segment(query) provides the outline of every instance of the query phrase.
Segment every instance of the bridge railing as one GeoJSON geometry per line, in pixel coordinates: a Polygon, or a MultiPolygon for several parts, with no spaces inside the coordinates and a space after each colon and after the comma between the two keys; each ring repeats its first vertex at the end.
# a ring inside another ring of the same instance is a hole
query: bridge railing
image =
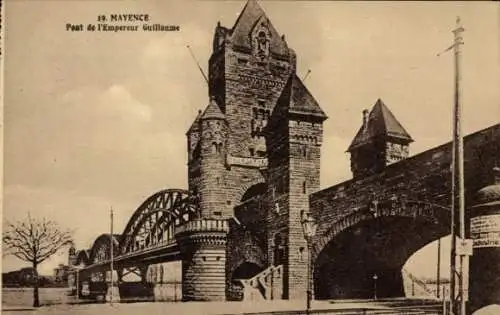
{"type": "Polygon", "coordinates": [[[198,220],[189,221],[184,224],[176,227],[175,233],[194,232],[228,232],[229,228],[228,221],[226,220],[210,219],[200,219],[198,220]]]}

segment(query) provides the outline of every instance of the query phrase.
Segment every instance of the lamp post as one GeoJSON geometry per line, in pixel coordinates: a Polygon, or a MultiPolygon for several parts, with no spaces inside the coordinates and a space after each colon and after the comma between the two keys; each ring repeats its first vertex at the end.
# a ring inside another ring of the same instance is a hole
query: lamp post
{"type": "Polygon", "coordinates": [[[375,274],[373,275],[374,285],[374,300],[377,300],[377,282],[378,278],[377,274],[375,274]]]}
{"type": "Polygon", "coordinates": [[[306,239],[308,250],[308,255],[307,278],[307,303],[306,305],[307,309],[306,313],[309,314],[311,308],[312,290],[312,257],[311,253],[312,243],[312,239],[315,235],[317,227],[317,224],[315,220],[312,216],[310,212],[306,212],[302,211],[302,220],[301,222],[305,239],[306,239]]]}

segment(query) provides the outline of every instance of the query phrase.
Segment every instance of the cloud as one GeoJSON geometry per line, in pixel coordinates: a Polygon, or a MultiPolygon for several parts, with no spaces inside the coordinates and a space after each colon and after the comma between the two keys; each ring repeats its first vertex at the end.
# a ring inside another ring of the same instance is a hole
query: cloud
{"type": "Polygon", "coordinates": [[[151,108],[135,99],[133,97],[127,89],[121,85],[115,84],[108,88],[100,97],[100,101],[103,106],[109,106],[111,110],[115,111],[123,115],[129,115],[143,121],[151,121],[151,108]]]}
{"type": "Polygon", "coordinates": [[[73,123],[77,124],[80,122],[87,123],[90,119],[93,125],[102,123],[106,124],[118,122],[121,124],[140,123],[151,121],[152,111],[150,106],[139,101],[121,84],[113,84],[103,90],[93,86],[86,86],[80,87],[70,90],[62,95],[60,99],[63,112],[59,114],[61,119],[71,119],[73,123]]]}
{"type": "MultiPolygon", "coordinates": [[[[153,128],[153,109],[144,102],[138,100],[124,85],[115,84],[102,89],[91,86],[79,87],[62,94],[53,105],[54,110],[46,112],[33,111],[33,115],[21,119],[10,125],[9,135],[6,139],[6,144],[9,148],[5,160],[5,185],[12,187],[24,187],[9,196],[10,203],[5,205],[5,215],[19,211],[18,203],[33,201],[34,191],[39,193],[45,208],[53,202],[61,202],[65,204],[54,209],[67,209],[73,199],[76,211],[89,214],[88,209],[75,203],[87,204],[86,199],[74,198],[71,194],[107,200],[98,207],[103,212],[112,205],[127,211],[129,216],[142,201],[152,193],[165,188],[183,188],[187,186],[185,164],[186,148],[184,132],[180,130],[171,133],[168,124],[159,130],[153,128]],[[30,146],[25,142],[18,142],[19,136],[30,140],[30,146]],[[27,164],[26,157],[32,157],[27,164]]],[[[37,212],[39,207],[36,203],[22,205],[37,212]]],[[[52,213],[53,217],[66,219],[59,210],[52,213]]]]}

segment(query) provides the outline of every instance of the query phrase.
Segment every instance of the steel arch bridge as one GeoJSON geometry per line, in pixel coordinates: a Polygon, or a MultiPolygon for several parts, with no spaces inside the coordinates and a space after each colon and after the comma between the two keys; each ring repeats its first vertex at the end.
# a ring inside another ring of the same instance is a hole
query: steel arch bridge
{"type": "Polygon", "coordinates": [[[158,192],[147,198],[133,214],[121,235],[119,250],[120,255],[125,255],[134,253],[167,243],[174,241],[174,231],[176,227],[189,221],[199,217],[198,207],[195,196],[190,195],[188,191],[179,189],[166,189],[158,192]]]}
{"type": "Polygon", "coordinates": [[[161,262],[167,262],[179,259],[179,247],[175,238],[175,232],[178,227],[190,221],[200,218],[197,196],[190,194],[188,190],[178,189],[166,189],[157,192],[146,199],[134,212],[121,234],[102,234],[97,237],[90,248],[76,252],[71,255],[72,263],[79,271],[81,281],[88,280],[88,282],[100,283],[99,289],[90,289],[101,293],[105,292],[106,288],[101,288],[106,285],[106,272],[111,271],[111,249],[113,250],[114,268],[117,272],[119,280],[124,275],[131,272],[142,278],[140,282],[145,282],[146,274],[148,265],[161,262]]]}

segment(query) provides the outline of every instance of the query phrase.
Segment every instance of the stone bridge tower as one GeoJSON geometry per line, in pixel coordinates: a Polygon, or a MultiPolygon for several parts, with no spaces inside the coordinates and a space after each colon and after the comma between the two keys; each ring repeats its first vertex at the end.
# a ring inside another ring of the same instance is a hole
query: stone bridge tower
{"type": "Polygon", "coordinates": [[[318,190],[320,186],[320,150],[323,134],[322,123],[327,118],[316,101],[298,77],[294,74],[289,79],[278,101],[266,130],[268,153],[269,157],[268,180],[270,207],[267,212],[268,232],[268,244],[274,245],[268,249],[269,263],[284,266],[283,298],[288,299],[303,299],[306,291],[307,281],[307,261],[308,257],[307,246],[301,226],[302,212],[309,212],[309,194],[318,190]],[[284,245],[285,251],[281,256],[275,249],[277,240],[284,245]]]}
{"type": "MultiPolygon", "coordinates": [[[[285,36],[278,33],[256,0],[248,0],[232,28],[227,28],[217,23],[213,41],[213,51],[209,61],[209,92],[210,102],[204,111],[200,111],[187,133],[188,147],[188,173],[189,189],[199,196],[202,218],[229,222],[226,257],[218,261],[218,274],[225,270],[227,287],[232,287],[235,279],[252,277],[272,265],[282,265],[285,272],[285,298],[296,298],[302,288],[292,289],[291,279],[304,284],[305,274],[304,261],[299,260],[299,256],[306,260],[305,245],[300,224],[299,211],[308,209],[308,194],[319,189],[319,151],[322,134],[322,122],[326,117],[296,74],[296,54],[286,43],[285,36]],[[282,255],[278,258],[273,251],[276,237],[281,237],[282,255]],[[273,206],[277,203],[281,203],[282,211],[277,217],[273,206]],[[273,128],[265,128],[272,120],[273,128]]],[[[189,257],[199,257],[197,253],[191,253],[189,257]]]]}
{"type": "MultiPolygon", "coordinates": [[[[227,133],[220,136],[221,154],[224,168],[220,169],[215,183],[220,190],[218,197],[221,202],[209,216],[225,219],[233,217],[233,208],[240,203],[247,189],[256,184],[265,182],[265,177],[262,171],[267,166],[267,155],[265,139],[263,131],[285,84],[292,73],[295,73],[295,53],[288,47],[284,37],[279,35],[259,5],[254,1],[249,0],[231,29],[217,24],[213,41],[213,51],[209,61],[209,90],[211,112],[217,112],[217,119],[226,122],[227,133]]],[[[203,117],[201,111],[187,132],[189,157],[188,167],[189,189],[201,194],[206,184],[206,169],[212,168],[212,164],[203,162],[204,158],[201,154],[203,145],[199,140],[207,129],[200,124],[203,117]]],[[[213,163],[220,164],[214,160],[213,163]]]]}

